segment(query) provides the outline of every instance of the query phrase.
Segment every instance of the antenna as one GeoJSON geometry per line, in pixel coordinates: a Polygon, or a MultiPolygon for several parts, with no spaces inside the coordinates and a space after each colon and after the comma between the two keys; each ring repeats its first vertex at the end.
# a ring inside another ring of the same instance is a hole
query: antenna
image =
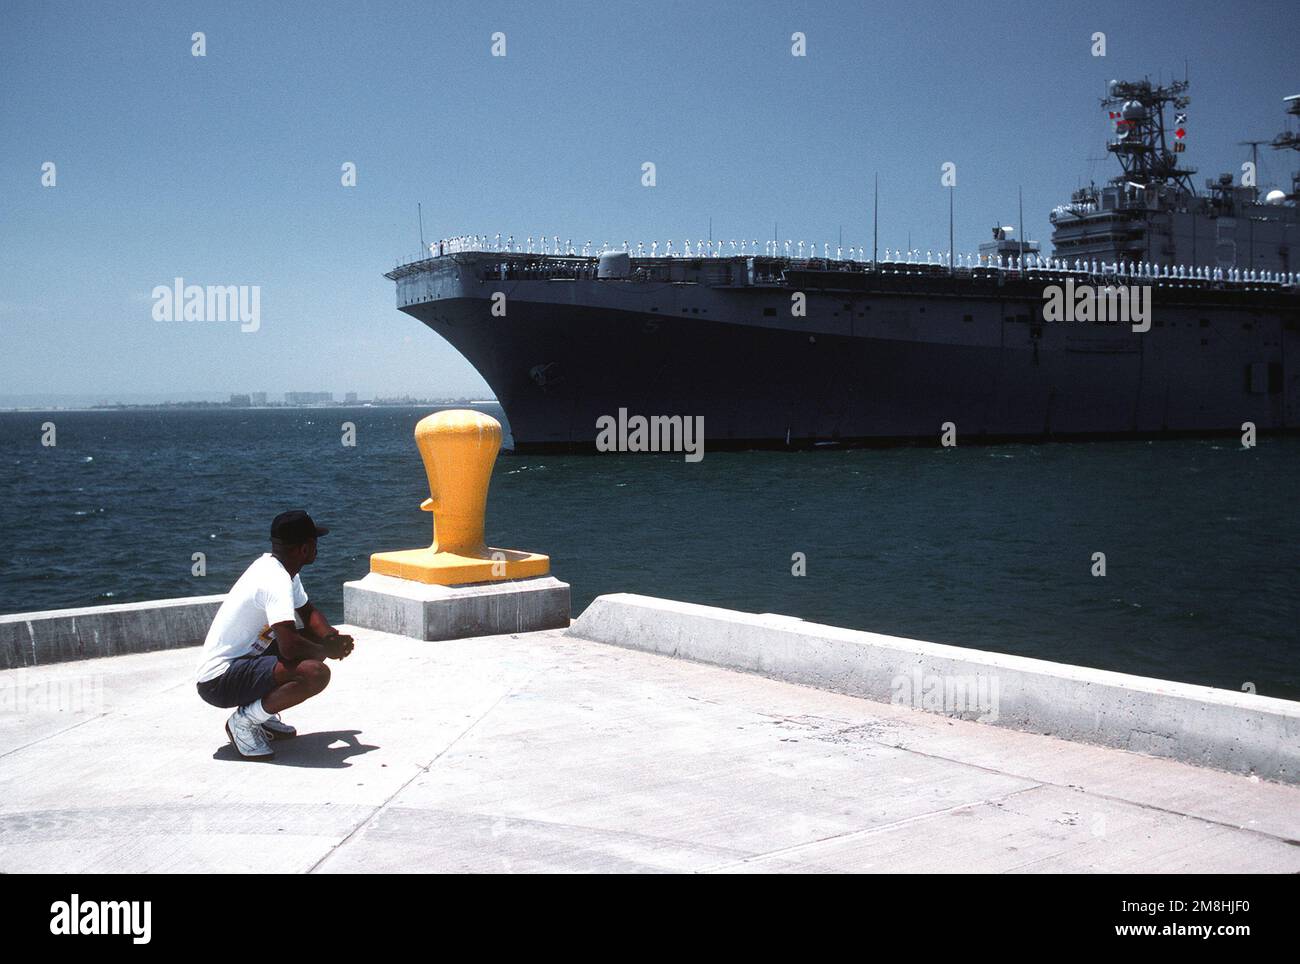
{"type": "Polygon", "coordinates": [[[1023,210],[1023,199],[1022,188],[1018,186],[1019,222],[1019,236],[1018,240],[1020,257],[1023,264],[1024,248],[1023,210]]]}
{"type": "Polygon", "coordinates": [[[954,229],[954,201],[955,187],[950,187],[950,222],[949,226],[950,230],[949,265],[951,275],[953,267],[954,229]]]}
{"type": "Polygon", "coordinates": [[[709,238],[710,244],[713,240],[712,233],[712,219],[710,216],[709,221],[709,238]]]}
{"type": "Polygon", "coordinates": [[[873,254],[872,263],[874,268],[877,261],[878,225],[878,172],[875,176],[875,185],[873,209],[873,254]]]}
{"type": "Polygon", "coordinates": [[[422,205],[417,201],[417,213],[419,221],[421,251],[423,252],[427,251],[424,240],[422,220],[422,205]]]}

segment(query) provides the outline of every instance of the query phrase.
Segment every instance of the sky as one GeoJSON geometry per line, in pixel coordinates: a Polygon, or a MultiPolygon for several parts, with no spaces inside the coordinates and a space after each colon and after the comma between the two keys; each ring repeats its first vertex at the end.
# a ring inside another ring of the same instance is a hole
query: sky
{"type": "MultiPolygon", "coordinates": [[[[789,238],[871,246],[872,177],[880,176],[880,248],[947,249],[948,201],[940,166],[956,164],[956,249],[972,252],[994,224],[1015,224],[1017,188],[1023,189],[1026,233],[1048,247],[1050,210],[1078,186],[1119,172],[1104,146],[1109,129],[1100,101],[1107,79],[1182,76],[1185,62],[1192,83],[1185,162],[1199,169],[1197,184],[1250,158],[1238,141],[1272,137],[1285,127],[1282,97],[1300,91],[1291,3],[1031,3],[419,2],[50,3],[0,2],[0,396],[75,393],[114,397],[288,390],[432,397],[487,396],[487,386],[455,349],[394,306],[394,287],[382,273],[419,255],[418,202],[426,239],[468,233],[621,241],[707,237],[710,217],[715,238],[789,238]],[[179,277],[188,284],[260,286],[260,325],[155,320],[153,291],[179,277]],[[645,161],[656,164],[656,186],[641,185],[645,161]],[[795,31],[806,36],[806,57],[790,53],[795,31]],[[492,57],[493,33],[505,33],[505,57],[492,57]],[[342,185],[344,163],[356,164],[356,186],[342,185]],[[1106,57],[1093,56],[1093,34],[1106,35],[1106,57]],[[193,56],[193,33],[204,33],[206,56],[193,56]]],[[[1260,186],[1286,185],[1295,160],[1262,147],[1260,186]]]]}

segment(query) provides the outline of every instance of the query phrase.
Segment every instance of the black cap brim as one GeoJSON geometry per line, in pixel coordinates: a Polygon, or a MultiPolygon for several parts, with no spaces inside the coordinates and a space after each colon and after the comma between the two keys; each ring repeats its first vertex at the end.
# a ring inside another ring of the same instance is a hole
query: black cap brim
{"type": "Polygon", "coordinates": [[[326,527],[318,525],[305,511],[300,509],[283,512],[276,516],[271,525],[271,537],[273,541],[278,541],[288,545],[301,544],[328,534],[330,530],[326,527]]]}

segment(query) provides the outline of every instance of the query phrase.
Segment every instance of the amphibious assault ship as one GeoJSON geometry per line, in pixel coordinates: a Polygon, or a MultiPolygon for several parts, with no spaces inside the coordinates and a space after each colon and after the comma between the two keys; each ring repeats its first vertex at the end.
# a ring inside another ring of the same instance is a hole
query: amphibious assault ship
{"type": "MultiPolygon", "coordinates": [[[[430,244],[430,256],[394,268],[398,307],[439,333],[468,359],[497,394],[519,452],[593,449],[602,416],[702,416],[708,448],[802,447],[935,440],[949,421],[964,441],[1240,432],[1248,421],[1261,433],[1300,427],[1300,277],[1294,260],[1300,236],[1300,171],[1287,191],[1267,193],[1222,174],[1198,194],[1184,166],[1186,83],[1112,82],[1102,103],[1115,127],[1109,146],[1123,172],[1101,188],[1091,184],[1052,212],[1052,256],[1000,226],[976,256],[902,254],[779,242],[719,241],[598,249],[547,239],[460,237],[430,244]],[[1148,322],[1050,321],[1043,308],[1048,291],[1111,293],[1149,288],[1148,322]]],[[[1288,131],[1271,143],[1277,149],[1300,149],[1300,139],[1288,131]]],[[[1300,117],[1299,95],[1285,99],[1289,114],[1300,117]]]]}

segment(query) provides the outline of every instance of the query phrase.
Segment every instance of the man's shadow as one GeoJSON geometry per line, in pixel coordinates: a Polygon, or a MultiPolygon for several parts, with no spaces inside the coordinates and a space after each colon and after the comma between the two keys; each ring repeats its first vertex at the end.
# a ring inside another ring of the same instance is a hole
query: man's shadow
{"type": "Polygon", "coordinates": [[[274,758],[262,761],[256,761],[242,757],[228,742],[213,754],[213,760],[237,762],[262,762],[274,765],[320,768],[346,768],[352,766],[348,761],[351,756],[372,752],[380,747],[361,743],[357,738],[361,730],[337,730],[301,734],[293,738],[270,741],[275,754],[274,758]],[[341,741],[345,746],[333,746],[341,741]]]}

